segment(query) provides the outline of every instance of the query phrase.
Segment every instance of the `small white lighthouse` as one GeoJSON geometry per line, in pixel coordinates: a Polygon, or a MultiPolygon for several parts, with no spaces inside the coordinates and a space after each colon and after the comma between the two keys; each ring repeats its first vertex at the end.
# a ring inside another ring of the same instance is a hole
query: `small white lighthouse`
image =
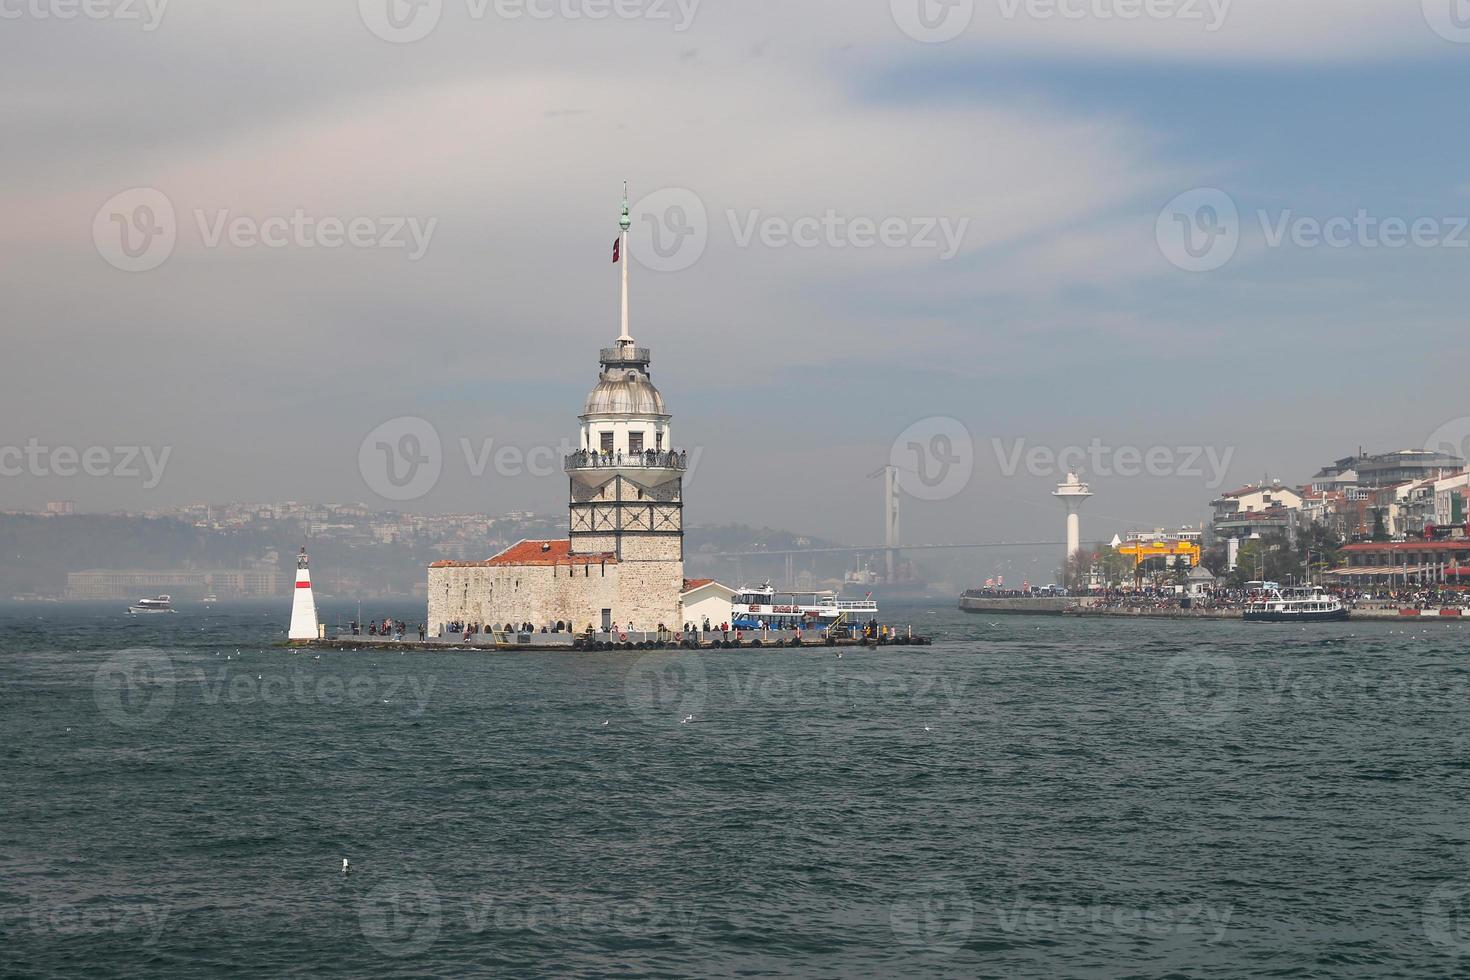
{"type": "Polygon", "coordinates": [[[1053,495],[1061,500],[1067,512],[1066,529],[1066,551],[1062,568],[1065,577],[1073,557],[1080,548],[1080,508],[1084,501],[1093,495],[1087,484],[1081,482],[1076,473],[1069,473],[1066,480],[1059,484],[1053,495]]]}
{"type": "Polygon", "coordinates": [[[296,576],[292,613],[288,637],[290,641],[316,640],[319,635],[317,614],[310,580],[309,559],[304,545],[298,557],[298,568],[296,576]]]}

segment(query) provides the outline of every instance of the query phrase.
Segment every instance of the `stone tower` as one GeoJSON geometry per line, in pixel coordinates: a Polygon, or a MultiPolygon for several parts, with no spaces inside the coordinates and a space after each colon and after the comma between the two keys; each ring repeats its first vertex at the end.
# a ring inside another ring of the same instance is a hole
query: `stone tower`
{"type": "Polygon", "coordinates": [[[614,346],[600,351],[600,375],[580,415],[580,450],[565,461],[570,481],[570,541],[573,555],[610,554],[638,577],[628,563],[663,563],[667,568],[643,570],[657,575],[660,590],[673,582],[676,589],[682,588],[683,539],[682,484],[687,457],[673,448],[670,429],[671,417],[650,375],[650,350],[638,346],[629,332],[628,253],[629,208],[625,189],[620,236],[613,259],[622,265],[622,327],[614,346]]]}

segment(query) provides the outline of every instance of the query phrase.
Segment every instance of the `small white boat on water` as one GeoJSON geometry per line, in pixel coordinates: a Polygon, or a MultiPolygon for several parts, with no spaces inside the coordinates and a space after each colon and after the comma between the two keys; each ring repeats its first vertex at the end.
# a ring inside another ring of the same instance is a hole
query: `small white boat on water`
{"type": "Polygon", "coordinates": [[[171,597],[167,595],[162,595],[155,598],[143,598],[129,606],[129,613],[135,615],[141,614],[170,613],[176,612],[172,606],[171,597]]]}

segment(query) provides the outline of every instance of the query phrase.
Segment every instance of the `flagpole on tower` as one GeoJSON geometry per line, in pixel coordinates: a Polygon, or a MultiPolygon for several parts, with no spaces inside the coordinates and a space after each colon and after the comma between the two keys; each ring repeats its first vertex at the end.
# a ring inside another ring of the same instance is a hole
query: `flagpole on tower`
{"type": "Polygon", "coordinates": [[[618,339],[619,344],[630,344],[634,341],[629,332],[630,323],[629,308],[629,271],[630,257],[628,249],[628,235],[631,224],[627,182],[625,182],[622,211],[620,221],[621,234],[620,256],[622,268],[621,333],[618,339]]]}

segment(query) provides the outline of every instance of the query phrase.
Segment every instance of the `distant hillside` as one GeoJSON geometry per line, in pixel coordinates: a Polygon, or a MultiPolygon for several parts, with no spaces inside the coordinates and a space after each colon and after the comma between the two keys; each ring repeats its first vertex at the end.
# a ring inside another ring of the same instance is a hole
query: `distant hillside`
{"type": "MultiPolygon", "coordinates": [[[[384,540],[369,525],[308,538],[301,520],[262,521],[246,529],[226,530],[197,527],[185,520],[106,515],[52,516],[0,514],[0,600],[20,593],[63,594],[67,572],[98,568],[123,569],[240,568],[273,553],[285,589],[293,578],[295,550],[305,542],[311,550],[315,581],[322,592],[338,596],[421,595],[427,564],[445,557],[485,559],[519,539],[565,536],[555,517],[486,519],[472,539],[447,539],[424,533],[395,532],[384,540]]],[[[690,574],[737,578],[735,564],[712,557],[718,553],[834,546],[832,542],[774,529],[726,525],[689,529],[685,540],[690,574]]],[[[821,575],[841,577],[845,555],[802,559],[801,569],[821,575]]],[[[744,559],[739,571],[752,577],[776,574],[784,569],[784,559],[744,559]]],[[[392,520],[376,514],[372,520],[392,520]]]]}
{"type": "Polygon", "coordinates": [[[243,531],[226,532],[201,530],[179,520],[89,515],[50,517],[0,514],[0,599],[24,591],[58,595],[65,590],[66,572],[100,567],[151,569],[182,567],[235,567],[285,544],[259,532],[243,531]]]}

